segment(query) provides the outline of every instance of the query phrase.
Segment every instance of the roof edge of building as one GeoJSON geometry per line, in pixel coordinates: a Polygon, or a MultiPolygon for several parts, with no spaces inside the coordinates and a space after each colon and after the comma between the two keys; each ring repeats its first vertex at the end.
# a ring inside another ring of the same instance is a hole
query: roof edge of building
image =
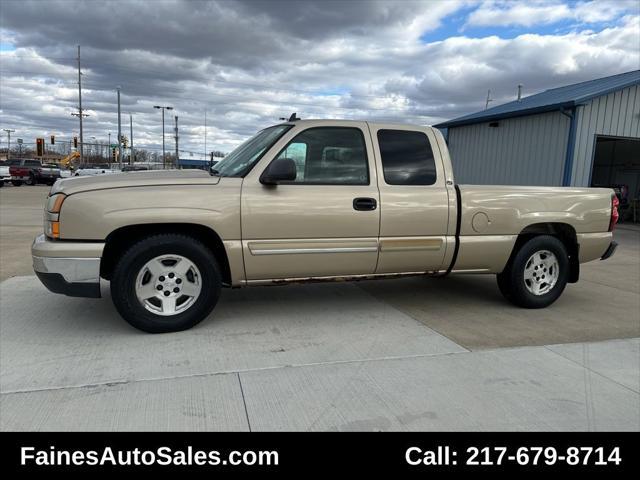
{"type": "MultiPolygon", "coordinates": [[[[640,85],[638,78],[632,78],[627,81],[609,88],[593,92],[562,102],[519,110],[485,115],[481,115],[470,118],[466,118],[474,115],[478,115],[481,112],[475,112],[471,114],[434,125],[433,126],[437,128],[448,128],[488,122],[503,119],[525,116],[557,110],[564,108],[578,106],[595,98],[613,93],[636,85],[640,85]]],[[[623,73],[570,85],[566,85],[547,90],[531,96],[541,95],[545,93],[563,88],[579,85],[597,80],[603,80],[624,75],[637,74],[640,70],[634,70],[632,71],[623,73]]],[[[507,105],[515,102],[508,102],[507,105]]]]}
{"type": "Polygon", "coordinates": [[[489,122],[499,120],[551,112],[573,107],[577,105],[575,101],[569,101],[560,103],[535,107],[526,109],[494,114],[476,118],[453,120],[433,125],[433,127],[440,128],[449,128],[489,122]]]}

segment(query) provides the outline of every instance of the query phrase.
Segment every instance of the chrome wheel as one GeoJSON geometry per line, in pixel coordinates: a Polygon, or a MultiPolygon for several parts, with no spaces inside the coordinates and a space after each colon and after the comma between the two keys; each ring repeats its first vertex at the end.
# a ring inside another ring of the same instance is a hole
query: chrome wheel
{"type": "Polygon", "coordinates": [[[202,287],[202,280],[200,272],[194,263],[187,258],[180,255],[169,254],[156,257],[149,261],[142,267],[137,276],[135,286],[136,296],[143,307],[157,315],[166,316],[171,316],[179,314],[190,308],[197,300],[200,295],[202,287]]]}
{"type": "Polygon", "coordinates": [[[547,250],[540,250],[532,255],[525,264],[524,275],[524,282],[527,289],[530,293],[538,296],[543,295],[551,291],[558,281],[559,273],[559,265],[556,256],[551,252],[547,250]]]}

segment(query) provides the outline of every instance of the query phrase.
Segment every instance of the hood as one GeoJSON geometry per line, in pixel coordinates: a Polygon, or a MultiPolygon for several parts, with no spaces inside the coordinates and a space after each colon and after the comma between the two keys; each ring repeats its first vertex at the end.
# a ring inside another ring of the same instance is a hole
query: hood
{"type": "Polygon", "coordinates": [[[51,193],[58,193],[73,194],[87,191],[131,187],[143,187],[173,185],[206,184],[215,185],[220,181],[220,177],[210,175],[203,170],[188,170],[146,171],[129,172],[91,176],[81,176],[62,179],[57,181],[51,189],[51,193]]]}

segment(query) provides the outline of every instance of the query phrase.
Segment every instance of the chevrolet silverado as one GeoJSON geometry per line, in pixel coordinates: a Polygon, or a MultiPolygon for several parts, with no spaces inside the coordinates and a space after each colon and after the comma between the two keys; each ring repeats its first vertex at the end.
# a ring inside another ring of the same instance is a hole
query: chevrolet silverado
{"type": "Polygon", "coordinates": [[[561,295],[567,283],[578,282],[580,263],[611,256],[616,248],[611,235],[617,219],[617,199],[611,189],[597,188],[456,185],[446,142],[437,128],[352,121],[300,120],[285,122],[260,131],[217,164],[212,171],[160,171],[71,178],[58,181],[51,190],[44,211],[44,234],[36,238],[32,247],[34,271],[49,290],[71,296],[100,297],[100,281],[110,281],[111,297],[119,313],[132,325],[147,332],[179,331],[194,326],[212,312],[222,288],[310,281],[350,280],[418,275],[439,276],[462,273],[496,274],[499,289],[512,304],[527,308],[547,307],[561,295]]]}

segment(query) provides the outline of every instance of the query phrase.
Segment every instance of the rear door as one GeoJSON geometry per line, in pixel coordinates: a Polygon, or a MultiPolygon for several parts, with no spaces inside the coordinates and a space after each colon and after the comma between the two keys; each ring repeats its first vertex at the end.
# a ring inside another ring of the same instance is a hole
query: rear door
{"type": "Polygon", "coordinates": [[[370,125],[377,163],[381,207],[380,250],[376,273],[390,273],[435,271],[442,267],[447,246],[447,234],[449,222],[449,195],[447,191],[444,170],[435,136],[429,128],[391,125],[370,125]]]}
{"type": "Polygon", "coordinates": [[[309,122],[299,124],[274,146],[275,153],[265,156],[243,181],[241,206],[242,212],[242,241],[247,281],[274,279],[374,274],[378,255],[377,243],[379,232],[380,213],[375,164],[371,141],[366,122],[336,122],[329,125],[309,122]],[[269,186],[260,183],[259,177],[272,160],[280,157],[291,158],[297,165],[297,177],[295,181],[269,186]]]}

